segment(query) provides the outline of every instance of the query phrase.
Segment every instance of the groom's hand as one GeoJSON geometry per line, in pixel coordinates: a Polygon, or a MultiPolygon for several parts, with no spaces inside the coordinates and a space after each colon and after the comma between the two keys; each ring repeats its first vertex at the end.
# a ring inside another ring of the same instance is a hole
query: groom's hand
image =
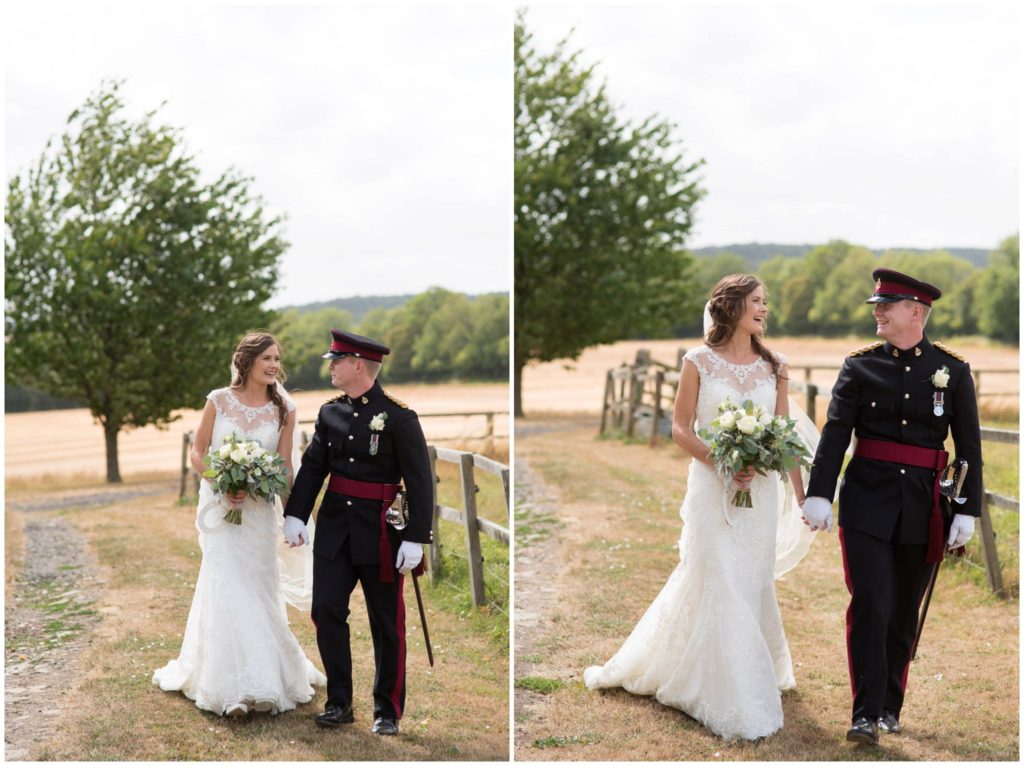
{"type": "Polygon", "coordinates": [[[309,535],[305,524],[299,518],[292,516],[285,516],[283,527],[283,534],[290,547],[295,547],[305,544],[309,544],[309,535]]]}
{"type": "Polygon", "coordinates": [[[831,532],[833,523],[832,516],[832,504],[827,498],[813,497],[807,497],[802,506],[803,517],[806,524],[814,531],[821,529],[825,529],[831,532]]]}
{"type": "Polygon", "coordinates": [[[975,521],[973,516],[962,514],[956,514],[953,519],[947,544],[949,549],[954,549],[964,546],[971,538],[973,534],[975,521]]]}
{"type": "Polygon", "coordinates": [[[396,567],[400,572],[404,574],[410,571],[420,564],[423,557],[422,544],[408,541],[403,541],[399,549],[396,559],[396,567]]]}

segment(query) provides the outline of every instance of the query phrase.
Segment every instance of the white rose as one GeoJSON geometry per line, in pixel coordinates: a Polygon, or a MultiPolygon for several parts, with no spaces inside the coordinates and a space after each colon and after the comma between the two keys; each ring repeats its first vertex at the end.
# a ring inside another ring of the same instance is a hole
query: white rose
{"type": "Polygon", "coordinates": [[[752,434],[756,428],[757,422],[755,418],[751,415],[747,415],[739,419],[735,426],[744,434],[752,434]]]}
{"type": "Polygon", "coordinates": [[[759,424],[766,427],[773,423],[773,417],[764,412],[758,419],[759,424]]]}
{"type": "Polygon", "coordinates": [[[223,458],[227,458],[230,454],[232,449],[232,445],[228,443],[222,446],[218,451],[219,456],[223,458]]]}
{"type": "Polygon", "coordinates": [[[244,452],[241,449],[237,448],[231,451],[229,456],[232,461],[236,463],[242,463],[242,461],[245,456],[244,452]]]}
{"type": "Polygon", "coordinates": [[[725,430],[732,430],[735,426],[735,418],[732,412],[727,411],[720,416],[718,420],[720,427],[725,430]]]}
{"type": "Polygon", "coordinates": [[[386,413],[381,412],[374,416],[373,417],[370,422],[369,428],[374,431],[382,431],[385,425],[386,413]]]}
{"type": "Polygon", "coordinates": [[[945,388],[948,384],[950,376],[949,372],[944,368],[937,371],[932,377],[933,384],[938,388],[945,388]]]}

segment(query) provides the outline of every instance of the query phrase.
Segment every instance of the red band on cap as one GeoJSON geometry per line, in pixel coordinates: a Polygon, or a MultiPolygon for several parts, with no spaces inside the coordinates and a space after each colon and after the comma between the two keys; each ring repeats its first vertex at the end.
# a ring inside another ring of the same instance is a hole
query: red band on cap
{"type": "Polygon", "coordinates": [[[342,342],[335,339],[332,343],[330,351],[336,353],[345,353],[357,355],[363,358],[378,362],[382,362],[382,354],[378,352],[367,350],[366,348],[342,342]]]}
{"type": "Polygon", "coordinates": [[[874,293],[876,295],[884,294],[911,295],[926,305],[930,306],[932,302],[932,296],[907,284],[898,282],[884,281],[880,280],[877,284],[874,293]]]}

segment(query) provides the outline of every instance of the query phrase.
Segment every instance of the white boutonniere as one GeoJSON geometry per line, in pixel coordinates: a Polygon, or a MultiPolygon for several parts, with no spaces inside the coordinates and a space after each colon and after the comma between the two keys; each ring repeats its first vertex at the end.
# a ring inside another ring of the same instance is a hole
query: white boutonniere
{"type": "Polygon", "coordinates": [[[371,419],[369,426],[370,430],[378,432],[383,431],[387,417],[387,412],[380,412],[371,419]]]}
{"type": "Polygon", "coordinates": [[[949,382],[950,374],[948,366],[944,366],[938,369],[931,377],[931,381],[936,388],[943,389],[947,387],[949,382]]]}

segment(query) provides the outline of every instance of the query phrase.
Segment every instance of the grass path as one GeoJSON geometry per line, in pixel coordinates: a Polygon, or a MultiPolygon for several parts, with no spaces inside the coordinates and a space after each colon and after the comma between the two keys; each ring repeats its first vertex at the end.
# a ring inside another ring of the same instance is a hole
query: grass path
{"type": "Polygon", "coordinates": [[[685,458],[672,444],[655,448],[597,437],[596,418],[582,416],[558,420],[530,419],[517,425],[516,466],[525,463],[535,486],[516,488],[528,501],[516,508],[517,560],[516,605],[534,613],[528,625],[517,622],[515,753],[520,760],[1015,760],[1018,755],[1018,602],[996,600],[958,567],[942,570],[918,658],[911,669],[901,737],[886,737],[882,748],[856,747],[844,741],[851,699],[846,664],[844,616],[847,602],[837,535],[819,535],[805,561],[776,585],[795,667],[797,689],[782,696],[786,725],[780,733],[757,743],[728,743],[712,735],[683,713],[620,690],[590,692],[582,684],[582,669],[611,657],[660,589],[678,560],[679,506],[685,486],[685,458]]]}
{"type": "MultiPolygon", "coordinates": [[[[165,493],[64,510],[10,511],[12,504],[45,501],[41,493],[8,492],[8,529],[18,533],[27,515],[33,519],[57,516],[69,522],[83,535],[99,565],[104,586],[94,604],[100,618],[82,651],[71,691],[56,701],[65,712],[31,756],[43,760],[506,760],[508,752],[508,697],[507,652],[495,637],[471,628],[472,616],[438,606],[430,585],[423,582],[436,666],[429,668],[410,584],[407,589],[409,659],[407,708],[399,738],[382,738],[371,734],[373,665],[372,646],[359,588],[353,594],[352,615],[356,725],[325,731],[312,723],[326,699],[322,687],[312,702],[280,716],[257,715],[242,719],[224,719],[199,710],[181,694],[162,692],[150,682],[152,671],[177,655],[200,562],[192,505],[179,505],[170,484],[165,493]]],[[[321,667],[309,616],[289,610],[291,627],[313,663],[321,667]]],[[[18,589],[11,570],[17,570],[17,545],[8,546],[8,589],[18,589]]]]}

